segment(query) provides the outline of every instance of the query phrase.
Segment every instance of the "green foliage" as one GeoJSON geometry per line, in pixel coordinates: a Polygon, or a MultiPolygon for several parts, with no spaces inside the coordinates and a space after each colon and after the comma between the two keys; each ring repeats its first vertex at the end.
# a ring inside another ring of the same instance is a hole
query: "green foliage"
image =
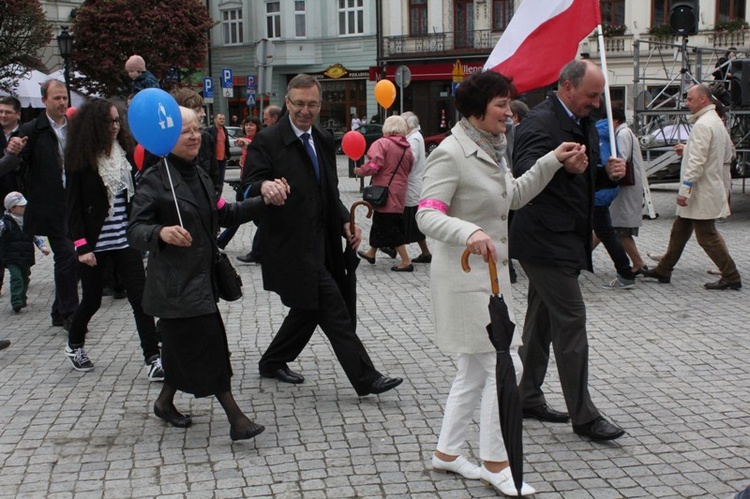
{"type": "Polygon", "coordinates": [[[648,34],[658,38],[668,38],[674,36],[668,24],[660,24],[652,26],[647,30],[648,34]]]}
{"type": "Polygon", "coordinates": [[[621,36],[625,35],[628,29],[626,25],[622,24],[607,24],[602,26],[602,32],[603,36],[607,37],[608,36],[612,37],[617,36],[621,36]]]}
{"type": "Polygon", "coordinates": [[[748,29],[749,26],[747,22],[743,20],[729,20],[731,21],[716,23],[714,26],[714,31],[721,32],[733,32],[748,29]]]}
{"type": "Polygon", "coordinates": [[[169,68],[198,68],[204,66],[207,50],[208,31],[213,25],[203,0],[86,0],[78,10],[73,27],[75,39],[73,57],[74,69],[86,76],[75,78],[74,83],[105,95],[128,95],[131,81],[124,69],[125,62],[130,55],[137,54],[145,59],[148,69],[161,81],[169,72],[169,68]]]}
{"type": "Polygon", "coordinates": [[[1,0],[0,5],[0,87],[6,91],[15,86],[19,79],[34,67],[41,65],[38,56],[40,50],[46,46],[51,39],[53,31],[51,25],[46,19],[39,0],[1,0]]]}

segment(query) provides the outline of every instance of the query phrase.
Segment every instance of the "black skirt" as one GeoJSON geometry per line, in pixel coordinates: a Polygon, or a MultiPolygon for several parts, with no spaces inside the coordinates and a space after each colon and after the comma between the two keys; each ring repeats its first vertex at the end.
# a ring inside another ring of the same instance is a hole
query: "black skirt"
{"type": "Polygon", "coordinates": [[[422,242],[426,240],[426,236],[420,231],[416,221],[416,214],[418,210],[418,206],[411,207],[405,207],[403,215],[404,231],[405,242],[406,244],[422,242]]]}
{"type": "Polygon", "coordinates": [[[165,374],[165,382],[184,392],[192,394],[196,397],[204,397],[230,391],[230,379],[232,375],[226,333],[220,313],[216,312],[211,314],[195,317],[175,319],[161,319],[162,339],[162,361],[165,374]]]}
{"type": "Polygon", "coordinates": [[[373,216],[373,220],[370,232],[369,242],[370,246],[378,248],[388,247],[393,248],[405,244],[405,240],[403,230],[403,215],[399,213],[381,213],[376,211],[373,216]]]}

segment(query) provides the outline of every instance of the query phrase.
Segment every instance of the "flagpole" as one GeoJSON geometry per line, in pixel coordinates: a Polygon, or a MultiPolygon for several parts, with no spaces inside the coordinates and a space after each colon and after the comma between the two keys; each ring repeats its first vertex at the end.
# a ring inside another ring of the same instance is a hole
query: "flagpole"
{"type": "Polygon", "coordinates": [[[605,99],[605,104],[611,149],[613,158],[617,156],[616,151],[615,132],[613,124],[612,108],[610,90],[609,78],[607,66],[605,45],[604,40],[602,27],[600,23],[597,27],[597,33],[601,64],[603,74],[605,83],[604,95],[605,99]]]}

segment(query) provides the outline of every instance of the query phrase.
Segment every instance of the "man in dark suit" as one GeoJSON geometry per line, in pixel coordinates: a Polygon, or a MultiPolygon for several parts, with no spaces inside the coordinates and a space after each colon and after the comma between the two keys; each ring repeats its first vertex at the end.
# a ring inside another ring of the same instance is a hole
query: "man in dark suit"
{"type": "Polygon", "coordinates": [[[290,311],[259,363],[260,375],[289,383],[302,383],[305,378],[289,369],[288,362],[295,360],[309,341],[318,324],[330,341],[336,356],[358,395],[379,394],[399,386],[403,380],[382,375],[374,367],[363,345],[357,335],[351,300],[348,308],[345,295],[351,296],[353,282],[346,277],[357,267],[346,263],[355,261],[354,253],[360,242],[361,230],[357,227],[352,234],[349,223],[349,214],[339,197],[335,153],[332,137],[313,125],[320,111],[322,94],[321,84],[312,76],[301,74],[291,79],[287,88],[286,103],[289,113],[275,125],[258,133],[249,147],[246,161],[253,165],[243,184],[243,191],[252,196],[262,194],[271,200],[272,206],[264,213],[261,223],[264,232],[260,247],[263,257],[262,271],[265,289],[275,291],[290,311]],[[285,179],[289,189],[280,189],[273,179],[285,179]],[[346,255],[341,249],[341,237],[347,239],[346,255]]]}
{"type": "Polygon", "coordinates": [[[598,107],[604,88],[604,78],[600,69],[590,61],[582,60],[569,63],[561,70],[557,93],[533,109],[516,130],[513,171],[516,178],[529,170],[538,159],[564,141],[578,142],[587,148],[589,167],[583,174],[571,174],[562,169],[558,171],[545,189],[531,202],[516,212],[510,231],[510,256],[519,260],[529,279],[528,304],[520,353],[524,368],[520,387],[525,416],[552,422],[565,422],[572,418],[573,429],[578,434],[597,440],[611,440],[623,435],[624,431],[601,416],[591,400],[588,389],[588,347],[585,306],[578,281],[580,270],[592,271],[592,219],[595,189],[599,186],[613,186],[625,173],[624,159],[610,158],[605,168],[596,168],[599,156],[598,137],[593,120],[588,115],[598,107]],[[550,342],[554,348],[562,389],[570,415],[550,409],[546,403],[542,388],[548,365],[550,342]]]}
{"type": "Polygon", "coordinates": [[[41,87],[42,99],[46,112],[22,126],[20,136],[29,138],[20,154],[24,194],[28,202],[24,217],[24,231],[29,234],[47,236],[54,256],[55,299],[51,309],[52,324],[69,329],[72,316],[78,305],[78,262],[73,243],[69,238],[65,218],[65,178],[63,160],[67,130],[66,110],[68,106],[67,91],[63,82],[53,79],[45,82],[41,87]]]}

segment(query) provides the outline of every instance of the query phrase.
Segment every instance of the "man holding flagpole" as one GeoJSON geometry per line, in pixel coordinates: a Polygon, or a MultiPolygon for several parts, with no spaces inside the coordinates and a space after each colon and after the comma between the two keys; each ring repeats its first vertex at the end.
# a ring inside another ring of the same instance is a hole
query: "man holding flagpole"
{"type": "Polygon", "coordinates": [[[605,80],[601,69],[588,59],[568,62],[560,71],[557,93],[533,109],[517,129],[513,159],[513,175],[518,178],[548,151],[567,141],[580,143],[586,147],[590,165],[585,173],[573,174],[560,170],[541,193],[530,203],[516,212],[510,231],[510,256],[519,260],[529,279],[527,311],[520,354],[524,367],[520,387],[525,416],[551,422],[565,422],[571,419],[575,433],[596,440],[611,440],[623,436],[624,430],[601,416],[590,397],[588,389],[588,347],[585,306],[578,279],[581,270],[592,271],[591,249],[592,217],[595,189],[602,187],[613,187],[625,172],[625,162],[620,158],[610,158],[604,168],[595,168],[599,158],[598,134],[589,113],[600,107],[600,99],[605,88],[605,80]],[[547,370],[550,344],[553,344],[563,393],[570,415],[548,408],[542,389],[547,370]]]}

